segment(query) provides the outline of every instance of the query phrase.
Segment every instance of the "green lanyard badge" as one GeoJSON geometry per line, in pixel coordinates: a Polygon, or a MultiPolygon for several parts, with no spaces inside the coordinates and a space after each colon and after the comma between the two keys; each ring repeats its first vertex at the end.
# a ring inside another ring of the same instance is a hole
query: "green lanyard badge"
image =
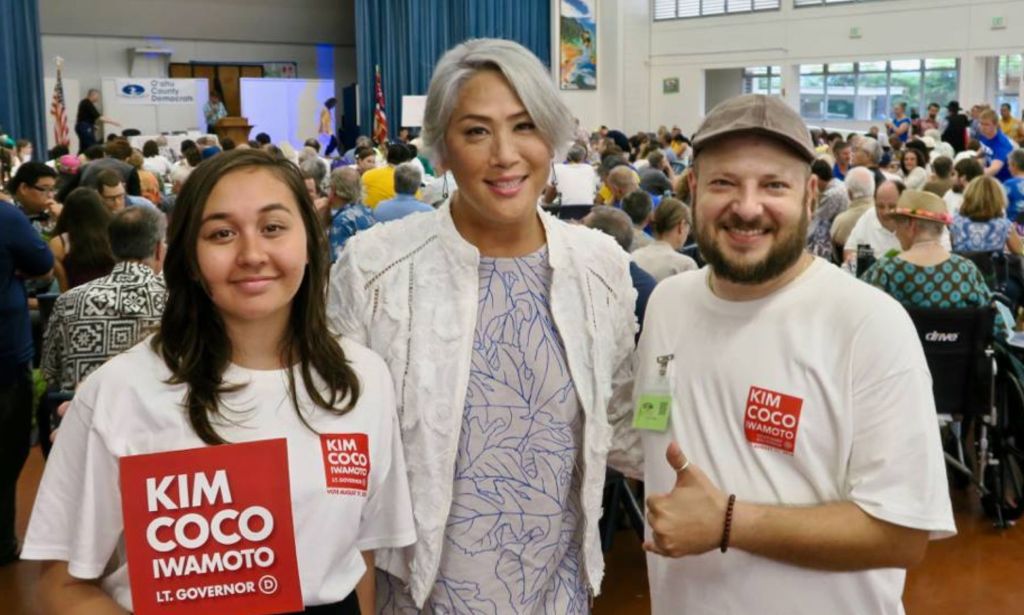
{"type": "Polygon", "coordinates": [[[634,416],[633,428],[664,433],[667,429],[672,406],[672,393],[667,374],[668,364],[674,357],[673,353],[655,358],[658,364],[657,374],[650,385],[644,387],[643,391],[637,400],[634,416]]]}

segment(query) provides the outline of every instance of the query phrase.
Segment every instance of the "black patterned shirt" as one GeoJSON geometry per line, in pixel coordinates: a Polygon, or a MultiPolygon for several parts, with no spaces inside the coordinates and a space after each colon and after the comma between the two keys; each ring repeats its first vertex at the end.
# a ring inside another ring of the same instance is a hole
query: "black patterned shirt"
{"type": "Polygon", "coordinates": [[[136,262],[121,262],[116,264],[110,274],[68,291],[57,299],[50,317],[44,341],[41,367],[49,387],[72,392],[86,376],[112,357],[134,346],[157,327],[161,318],[167,293],[163,277],[146,265],[136,262]]]}

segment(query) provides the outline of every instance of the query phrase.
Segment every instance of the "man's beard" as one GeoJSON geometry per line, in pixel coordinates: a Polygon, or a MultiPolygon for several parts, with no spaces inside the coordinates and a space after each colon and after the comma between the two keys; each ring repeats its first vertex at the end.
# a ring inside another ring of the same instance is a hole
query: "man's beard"
{"type": "MultiPolygon", "coordinates": [[[[731,262],[715,241],[715,222],[710,223],[712,228],[699,224],[696,230],[696,242],[704,259],[711,267],[716,276],[733,283],[752,285],[770,281],[781,275],[799,260],[804,251],[809,223],[807,207],[802,207],[801,216],[796,227],[789,230],[780,230],[768,254],[761,261],[745,264],[731,262]]],[[[724,221],[727,226],[740,230],[762,228],[760,221],[745,222],[734,215],[724,221]]]]}

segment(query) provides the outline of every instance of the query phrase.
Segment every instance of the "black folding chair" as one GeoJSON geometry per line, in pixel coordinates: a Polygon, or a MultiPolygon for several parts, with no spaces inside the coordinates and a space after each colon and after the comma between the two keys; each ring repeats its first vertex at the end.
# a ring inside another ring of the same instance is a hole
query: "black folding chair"
{"type": "Polygon", "coordinates": [[[593,204],[557,204],[545,205],[543,208],[561,220],[579,220],[585,217],[593,208],[593,204]]]}
{"type": "Polygon", "coordinates": [[[607,552],[611,549],[613,538],[623,514],[642,542],[644,538],[644,530],[645,526],[643,510],[638,495],[634,493],[625,475],[609,467],[606,471],[606,478],[603,505],[603,515],[599,522],[599,529],[601,537],[603,551],[607,552]]]}

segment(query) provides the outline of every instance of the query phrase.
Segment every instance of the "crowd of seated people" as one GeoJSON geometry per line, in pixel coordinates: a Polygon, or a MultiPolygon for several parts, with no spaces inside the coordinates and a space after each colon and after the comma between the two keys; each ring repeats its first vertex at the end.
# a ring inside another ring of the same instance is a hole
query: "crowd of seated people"
{"type": "MultiPolygon", "coordinates": [[[[892,119],[864,134],[812,130],[818,158],[811,167],[819,186],[809,222],[806,247],[816,255],[852,269],[854,256],[867,248],[875,259],[901,251],[890,212],[903,192],[928,191],[942,198],[954,219],[939,240],[955,252],[1004,249],[1018,255],[1023,249],[1014,225],[1024,203],[1024,151],[1016,145],[1024,133],[1005,107],[997,111],[978,104],[965,115],[956,101],[948,101],[944,117],[937,102],[921,117],[901,103],[894,106],[892,119]]],[[[80,186],[92,188],[111,212],[118,211],[120,198],[129,206],[149,205],[171,216],[177,195],[192,169],[218,152],[237,148],[261,148],[293,160],[301,168],[328,230],[335,259],[348,238],[378,222],[374,207],[385,201],[381,222],[440,205],[456,187],[450,174],[435,177],[427,157],[417,151],[420,141],[403,128],[403,139],[381,145],[364,136],[329,159],[321,154],[319,141],[311,136],[298,151],[286,143],[273,144],[267,134],[256,135],[252,141],[236,144],[229,139],[184,141],[179,152],[170,150],[163,136],[146,142],[139,151],[115,135],[73,157],[61,146],[52,151],[47,165],[58,173],[53,208],[75,203],[72,214],[84,207],[94,207],[95,200],[72,192],[80,186]],[[396,173],[399,165],[412,165],[408,172],[396,173]],[[107,171],[122,178],[117,185],[107,171]]],[[[672,258],[668,251],[681,235],[684,243],[673,251],[694,253],[693,240],[677,231],[685,216],[674,206],[659,220],[670,225],[659,231],[656,220],[663,197],[678,198],[684,206],[689,198],[690,141],[678,126],[631,135],[604,126],[590,134],[577,123],[577,132],[563,159],[554,161],[552,177],[539,204],[546,206],[607,205],[625,210],[633,222],[632,253],[653,246],[635,258],[652,260],[652,251],[659,253],[659,262],[672,258]]],[[[57,258],[56,275],[61,290],[71,288],[110,267],[110,253],[97,247],[94,216],[71,231],[66,223],[48,241],[57,258]],[[81,243],[78,255],[89,255],[79,262],[71,245],[81,243]]],[[[7,179],[34,156],[32,144],[19,139],[0,151],[0,162],[7,179]]],[[[35,223],[52,233],[58,217],[43,213],[35,223]]],[[[686,267],[673,259],[674,266],[654,265],[658,278],[686,267]]]]}

